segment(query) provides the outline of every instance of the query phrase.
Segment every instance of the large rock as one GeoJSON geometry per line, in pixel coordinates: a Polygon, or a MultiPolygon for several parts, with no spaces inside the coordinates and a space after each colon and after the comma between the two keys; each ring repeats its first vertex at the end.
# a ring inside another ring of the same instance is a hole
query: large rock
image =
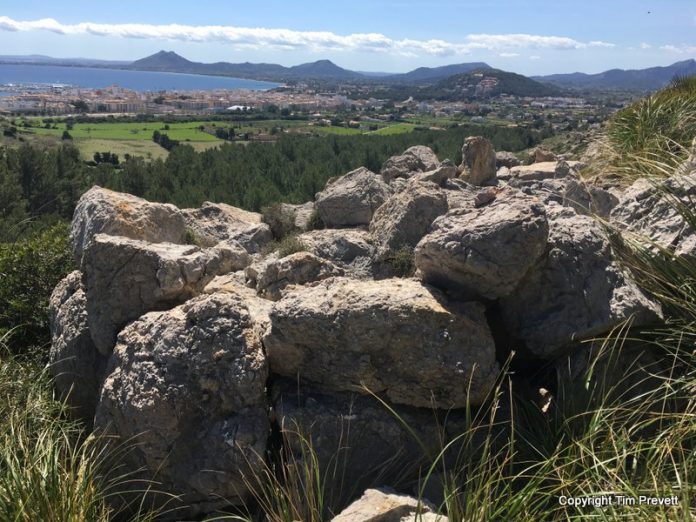
{"type": "Polygon", "coordinates": [[[145,312],[171,308],[201,293],[204,287],[214,276],[245,268],[249,263],[249,254],[240,246],[232,243],[204,249],[195,246],[177,245],[166,243],[148,243],[122,237],[97,234],[92,240],[84,255],[82,268],[85,275],[85,289],[87,300],[88,322],[92,338],[101,354],[108,355],[114,345],[117,333],[128,322],[139,317],[145,312]]]}
{"type": "Polygon", "coordinates": [[[543,261],[532,270],[512,294],[502,299],[500,303],[504,322],[509,332],[516,338],[524,342],[533,353],[541,357],[552,358],[575,342],[605,334],[626,320],[631,319],[636,327],[658,320],[661,314],[659,307],[648,299],[631,279],[627,277],[613,258],[609,242],[601,227],[590,217],[578,215],[571,209],[552,204],[547,207],[549,226],[548,251],[543,261]]]}
{"type": "Polygon", "coordinates": [[[497,151],[496,154],[496,167],[498,168],[502,167],[511,168],[522,164],[515,154],[505,151],[497,151]]]}
{"type": "Polygon", "coordinates": [[[393,279],[378,281],[358,281],[340,278],[320,282],[289,293],[275,304],[271,312],[271,329],[263,339],[273,372],[284,376],[300,378],[321,385],[330,390],[359,391],[362,384],[374,393],[383,393],[395,403],[424,407],[459,408],[471,404],[479,404],[484,400],[497,376],[498,368],[495,359],[495,349],[482,306],[476,303],[449,304],[439,292],[413,280],[393,279]]]}
{"type": "Polygon", "coordinates": [[[186,209],[182,211],[187,225],[187,242],[206,247],[211,247],[222,241],[232,240],[236,241],[251,253],[257,253],[272,240],[272,234],[269,226],[261,221],[261,214],[247,211],[225,204],[206,202],[199,209],[186,209]]]}
{"type": "Polygon", "coordinates": [[[464,208],[451,211],[434,222],[431,232],[422,239],[415,250],[415,263],[425,281],[444,289],[460,292],[469,297],[493,300],[510,294],[545,252],[548,233],[548,226],[543,205],[536,199],[513,190],[497,191],[491,188],[488,193],[480,192],[480,208],[464,208]]]}
{"type": "Polygon", "coordinates": [[[300,205],[281,203],[268,206],[263,209],[263,221],[269,225],[272,232],[273,236],[279,239],[296,232],[308,230],[314,210],[314,202],[307,202],[300,205]]]}
{"type": "Polygon", "coordinates": [[[153,243],[167,242],[180,244],[186,241],[186,223],[182,212],[176,207],[170,204],[153,203],[128,194],[116,192],[96,186],[82,195],[74,211],[70,235],[74,256],[79,266],[84,252],[95,235],[102,233],[117,236],[121,236],[153,243]]]}
{"type": "Polygon", "coordinates": [[[576,176],[576,172],[582,165],[576,161],[550,161],[548,162],[541,162],[530,165],[522,165],[510,168],[510,172],[512,179],[516,178],[521,181],[539,181],[549,179],[565,178],[570,175],[576,176]]]}
{"type": "MultiPolygon", "coordinates": [[[[456,177],[458,173],[457,167],[449,160],[444,160],[438,167],[433,170],[413,174],[409,179],[410,181],[427,182],[432,182],[439,186],[443,186],[448,180],[456,177]]],[[[392,183],[392,187],[394,187],[394,183],[392,183]]]]}
{"type": "Polygon", "coordinates": [[[333,277],[344,275],[344,270],[336,266],[328,260],[318,257],[308,252],[299,252],[279,259],[275,257],[257,264],[250,265],[245,272],[251,286],[255,288],[260,295],[268,299],[277,300],[282,296],[284,290],[291,285],[300,285],[333,277]]]}
{"type": "Polygon", "coordinates": [[[87,321],[86,298],[81,282],[82,274],[75,270],[59,283],[54,290],[49,301],[49,308],[51,343],[49,368],[52,375],[58,398],[65,401],[71,408],[70,413],[81,420],[90,428],[93,420],[99,393],[99,389],[106,365],[106,359],[97,350],[91,338],[87,321]]]}
{"type": "Polygon", "coordinates": [[[324,190],[316,195],[316,209],[324,224],[328,227],[353,226],[368,225],[374,213],[390,195],[390,189],[380,176],[363,167],[361,167],[327,184],[324,190]]]}
{"type": "Polygon", "coordinates": [[[427,232],[433,221],[448,210],[447,198],[443,190],[433,183],[415,182],[410,182],[407,187],[389,198],[376,212],[370,224],[369,230],[377,249],[377,255],[382,258],[398,250],[402,247],[414,247],[427,232]]]}
{"type": "MultiPolygon", "coordinates": [[[[167,509],[181,508],[167,517],[179,520],[241,502],[249,495],[243,475],[262,464],[270,425],[266,410],[265,388],[268,371],[260,339],[254,331],[250,315],[244,300],[232,294],[215,294],[199,297],[169,311],[148,313],[123,330],[109,363],[108,374],[103,385],[95,421],[96,427],[104,432],[135,443],[134,448],[125,454],[114,472],[135,474],[130,477],[157,481],[151,490],[180,496],[178,501],[163,497],[167,509]]],[[[157,497],[147,502],[158,503],[157,497]]]]}
{"type": "Polygon", "coordinates": [[[680,205],[693,213],[696,194],[696,173],[686,176],[676,176],[663,181],[652,181],[645,179],[639,179],[621,195],[619,203],[612,211],[611,218],[616,225],[633,232],[654,243],[662,248],[672,250],[676,256],[696,256],[696,234],[680,211],[680,205]]]}
{"type": "Polygon", "coordinates": [[[437,514],[436,508],[426,500],[421,500],[405,495],[399,494],[389,488],[367,489],[362,497],[350,505],[337,516],[333,518],[331,522],[407,522],[416,520],[422,522],[448,522],[448,517],[437,514]]]}
{"type": "Polygon", "coordinates": [[[365,230],[351,229],[325,229],[316,230],[301,234],[298,238],[308,251],[319,257],[326,259],[338,266],[344,268],[356,277],[367,277],[372,275],[373,267],[374,246],[369,232],[365,230]]]}
{"type": "Polygon", "coordinates": [[[557,160],[557,156],[551,151],[542,147],[538,147],[531,150],[529,154],[529,158],[532,163],[554,162],[557,160]]]}
{"type": "Polygon", "coordinates": [[[433,170],[437,168],[439,162],[437,157],[431,149],[425,146],[413,146],[400,155],[394,156],[385,161],[380,171],[385,181],[390,182],[397,178],[407,178],[418,172],[425,172],[433,170]]]}
{"type": "Polygon", "coordinates": [[[480,137],[468,137],[465,141],[462,150],[462,178],[473,185],[480,186],[484,185],[494,180],[496,175],[496,154],[492,142],[486,138],[480,137]]]}

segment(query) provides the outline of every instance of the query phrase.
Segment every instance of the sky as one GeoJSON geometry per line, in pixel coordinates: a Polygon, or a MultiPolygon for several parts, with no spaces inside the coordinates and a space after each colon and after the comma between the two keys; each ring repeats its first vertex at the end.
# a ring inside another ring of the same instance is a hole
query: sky
{"type": "Polygon", "coordinates": [[[528,75],[576,72],[594,73],[613,68],[643,68],[696,58],[696,0],[482,0],[478,1],[454,0],[284,0],[241,1],[235,0],[127,0],[97,1],[0,0],[0,55],[42,54],[54,57],[76,57],[121,60],[135,60],[162,50],[172,50],[193,61],[264,62],[289,66],[326,58],[345,68],[362,71],[403,72],[422,66],[431,67],[455,63],[486,61],[491,66],[528,75]]]}

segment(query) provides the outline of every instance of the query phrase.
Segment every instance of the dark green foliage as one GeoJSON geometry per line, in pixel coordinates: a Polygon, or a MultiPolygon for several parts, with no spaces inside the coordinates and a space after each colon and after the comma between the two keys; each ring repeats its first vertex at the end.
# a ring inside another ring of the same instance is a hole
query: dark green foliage
{"type": "Polygon", "coordinates": [[[269,225],[274,238],[281,239],[288,235],[295,230],[295,213],[288,210],[284,212],[282,203],[275,203],[270,205],[262,207],[261,212],[263,222],[269,225]]]}
{"type": "Polygon", "coordinates": [[[68,240],[69,227],[63,223],[49,228],[20,241],[13,243],[0,244],[0,337],[10,330],[9,345],[11,350],[19,352],[32,347],[43,346],[49,342],[48,331],[48,300],[53,289],[62,278],[74,268],[68,240]]]}
{"type": "Polygon", "coordinates": [[[294,234],[290,234],[279,240],[273,241],[266,246],[265,253],[277,252],[279,257],[282,258],[298,252],[306,251],[307,249],[306,245],[294,234]]]}
{"type": "Polygon", "coordinates": [[[414,249],[408,245],[403,245],[383,258],[381,261],[386,265],[393,276],[406,278],[414,276],[415,269],[414,249]]]}
{"type": "Polygon", "coordinates": [[[309,218],[307,225],[307,230],[320,230],[325,228],[326,226],[319,213],[317,210],[313,210],[309,218]]]}

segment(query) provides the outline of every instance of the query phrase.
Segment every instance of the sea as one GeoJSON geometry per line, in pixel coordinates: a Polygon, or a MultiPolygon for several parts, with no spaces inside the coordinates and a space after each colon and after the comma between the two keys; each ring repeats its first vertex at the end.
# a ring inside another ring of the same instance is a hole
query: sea
{"type": "Polygon", "coordinates": [[[38,91],[55,86],[67,86],[98,89],[114,85],[124,88],[144,92],[148,91],[155,92],[165,90],[191,91],[200,90],[231,89],[266,90],[278,87],[277,83],[217,76],[159,72],[122,70],[101,68],[22,64],[0,64],[0,96],[5,95],[17,94],[17,85],[27,86],[32,90],[38,91]]]}

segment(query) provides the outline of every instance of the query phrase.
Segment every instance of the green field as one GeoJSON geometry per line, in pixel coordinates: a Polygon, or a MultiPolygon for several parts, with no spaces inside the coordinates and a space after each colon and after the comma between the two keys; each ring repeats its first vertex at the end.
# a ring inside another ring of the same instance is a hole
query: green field
{"type": "MultiPolygon", "coordinates": [[[[75,123],[69,133],[75,139],[131,140],[151,140],[154,130],[167,134],[172,140],[187,141],[215,142],[220,140],[207,132],[200,130],[201,126],[211,126],[210,122],[194,121],[195,122],[165,124],[158,122],[140,123],[136,122],[128,123],[75,123]]],[[[36,127],[23,127],[22,131],[29,132],[40,135],[49,135],[60,137],[67,128],[65,123],[56,124],[54,128],[44,128],[37,123],[36,127]]]]}
{"type": "Polygon", "coordinates": [[[415,129],[416,125],[408,123],[398,123],[400,124],[391,125],[371,132],[368,134],[379,135],[391,135],[407,133],[411,132],[415,129]]]}
{"type": "Polygon", "coordinates": [[[165,159],[169,152],[152,141],[140,140],[75,139],[74,144],[80,151],[81,157],[86,160],[91,160],[96,152],[110,152],[118,155],[122,161],[126,154],[135,157],[142,157],[147,160],[160,159],[165,159]]]}

